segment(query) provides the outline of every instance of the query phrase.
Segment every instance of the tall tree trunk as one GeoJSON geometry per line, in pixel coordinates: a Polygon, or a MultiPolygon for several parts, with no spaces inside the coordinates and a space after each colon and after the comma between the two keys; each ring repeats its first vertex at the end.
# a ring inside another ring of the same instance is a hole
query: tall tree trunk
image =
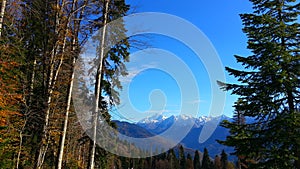
{"type": "MultiPolygon", "coordinates": [[[[41,145],[39,149],[38,154],[36,166],[35,168],[40,169],[42,167],[44,160],[48,147],[50,141],[49,130],[49,122],[51,106],[53,94],[54,89],[56,81],[62,65],[64,57],[64,53],[66,44],[66,38],[67,40],[66,34],[63,38],[64,38],[62,47],[60,44],[59,39],[57,39],[55,44],[51,52],[50,65],[48,78],[47,83],[47,96],[45,110],[45,119],[43,127],[41,142],[41,145]],[[61,46],[62,54],[60,58],[59,57],[58,62],[57,65],[55,59],[58,55],[59,49],[61,46]]],[[[56,20],[55,31],[59,38],[59,31],[60,23],[59,12],[56,12],[56,20]]],[[[60,5],[59,0],[57,0],[57,6],[58,6],[62,7],[59,9],[63,10],[64,9],[65,1],[63,0],[63,2],[61,6],[60,5]]],[[[67,29],[66,32],[68,31],[67,29]]]]}
{"type": "MultiPolygon", "coordinates": [[[[294,99],[295,99],[293,94],[294,86],[290,85],[284,87],[288,90],[286,91],[287,97],[287,102],[289,110],[289,114],[293,115],[293,114],[298,112],[295,112],[295,110],[294,99]]],[[[294,153],[297,158],[299,158],[294,161],[294,166],[296,169],[300,169],[300,152],[297,146],[298,143],[293,143],[296,144],[295,152],[294,153]]],[[[282,13],[283,13],[283,9],[285,2],[286,1],[279,1],[282,3],[282,7],[277,9],[279,17],[280,22],[285,23],[282,13]]],[[[284,50],[289,47],[288,46],[286,43],[286,37],[282,36],[281,39],[281,44],[283,50],[284,48],[284,50]]],[[[291,75],[291,73],[289,69],[288,66],[284,66],[287,68],[287,79],[291,79],[290,73],[291,75]]],[[[284,53],[284,52],[285,51],[281,52],[284,53]]],[[[291,129],[294,130],[294,128],[291,129]]]]}
{"type": "Polygon", "coordinates": [[[34,58],[32,70],[30,82],[29,87],[30,85],[29,92],[29,96],[28,105],[26,105],[30,108],[32,104],[32,99],[34,92],[33,94],[35,80],[36,68],[37,61],[35,56],[34,58]]]}
{"type": "Polygon", "coordinates": [[[1,8],[0,15],[0,39],[2,35],[3,22],[5,13],[5,11],[7,0],[2,0],[1,8]]]}
{"type": "Polygon", "coordinates": [[[94,111],[92,117],[92,137],[90,149],[89,169],[94,169],[95,165],[95,153],[96,147],[97,131],[97,127],[99,108],[99,102],[101,91],[102,68],[103,66],[104,52],[105,44],[104,46],[105,40],[106,30],[107,26],[108,14],[109,0],[103,0],[105,1],[103,11],[103,24],[101,42],[99,58],[99,64],[97,70],[96,76],[95,93],[95,98],[94,111]]]}
{"type": "MultiPolygon", "coordinates": [[[[80,15],[78,19],[78,21],[74,21],[74,32],[76,32],[74,36],[73,35],[72,47],[72,51],[70,52],[74,53],[73,59],[71,67],[72,67],[69,87],[68,91],[67,102],[66,112],[64,122],[63,130],[62,135],[59,152],[57,168],[60,169],[62,168],[62,164],[63,158],[64,148],[67,130],[68,122],[68,118],[70,110],[71,102],[72,90],[74,81],[75,67],[74,68],[77,58],[78,52],[78,42],[77,37],[78,39],[78,34],[80,27],[81,20],[83,16],[85,6],[87,5],[87,0],[86,0],[84,4],[83,8],[80,13],[80,15]]],[[[77,0],[74,0],[72,6],[72,11],[78,10],[77,9],[77,0]]],[[[75,12],[75,16],[77,16],[77,12],[75,12]]]]}
{"type": "Polygon", "coordinates": [[[71,100],[72,92],[74,77],[74,66],[76,62],[76,58],[74,56],[72,64],[73,69],[71,75],[70,84],[68,89],[67,104],[65,116],[64,120],[64,124],[63,128],[61,141],[60,146],[58,160],[58,164],[57,168],[60,169],[62,168],[63,155],[64,149],[65,140],[67,131],[68,121],[69,114],[71,105],[71,100]]]}
{"type": "Polygon", "coordinates": [[[34,92],[33,94],[35,80],[36,68],[37,61],[35,55],[34,57],[32,69],[30,80],[29,87],[29,94],[28,101],[25,102],[26,110],[25,117],[25,121],[22,127],[22,128],[19,132],[19,136],[20,140],[19,141],[19,147],[17,155],[16,165],[16,169],[20,168],[19,167],[20,159],[22,150],[23,142],[23,132],[25,128],[27,122],[28,112],[29,112],[32,105],[32,99],[34,92]]]}
{"type": "Polygon", "coordinates": [[[19,169],[20,158],[22,150],[23,140],[23,132],[26,124],[26,120],[25,123],[24,123],[22,128],[19,133],[19,139],[20,137],[18,151],[17,155],[16,164],[16,169],[19,169]]]}

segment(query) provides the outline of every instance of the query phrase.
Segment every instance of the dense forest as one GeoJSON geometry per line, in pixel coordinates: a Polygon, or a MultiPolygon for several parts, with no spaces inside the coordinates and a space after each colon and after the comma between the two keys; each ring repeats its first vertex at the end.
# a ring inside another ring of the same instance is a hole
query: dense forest
{"type": "Polygon", "coordinates": [[[220,143],[234,148],[237,161],[233,163],[228,161],[226,152],[220,152],[220,155],[212,158],[208,155],[207,149],[196,151],[192,154],[186,152],[182,145],[156,156],[144,158],[132,158],[120,157],[106,151],[97,145],[95,139],[91,138],[83,131],[75,112],[72,99],[72,90],[74,83],[74,74],[78,60],[84,44],[100,27],[104,38],[98,40],[97,56],[99,60],[96,65],[94,92],[95,97],[93,114],[91,131],[97,131],[97,117],[100,113],[112,127],[117,128],[116,124],[111,121],[109,112],[110,108],[119,103],[117,89],[121,89],[119,78],[126,75],[125,63],[129,61],[130,49],[136,45],[145,43],[128,38],[121,40],[110,48],[108,52],[104,52],[105,34],[114,34],[127,33],[124,25],[115,29],[107,30],[106,26],[109,22],[128,14],[131,7],[122,0],[1,0],[0,19],[0,168],[37,168],[91,168],[114,168],[125,169],[129,168],[152,169],[198,169],[267,168],[275,169],[290,168],[300,169],[300,28],[299,23],[300,3],[295,0],[250,0],[253,5],[253,13],[240,14],[244,26],[243,30],[248,38],[248,48],[253,52],[251,56],[235,56],[237,61],[244,66],[243,70],[238,70],[226,67],[227,72],[238,80],[238,84],[229,84],[218,81],[222,89],[230,91],[239,97],[234,106],[234,121],[223,121],[221,125],[231,131],[226,140],[219,140],[220,143]]]}

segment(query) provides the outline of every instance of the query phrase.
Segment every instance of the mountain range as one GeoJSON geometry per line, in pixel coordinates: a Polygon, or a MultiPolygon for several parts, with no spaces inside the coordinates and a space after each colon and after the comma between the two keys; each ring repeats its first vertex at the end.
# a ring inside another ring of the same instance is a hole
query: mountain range
{"type": "MultiPolygon", "coordinates": [[[[225,128],[218,125],[209,138],[203,143],[199,143],[199,137],[202,130],[205,124],[211,124],[215,123],[219,124],[223,120],[230,120],[232,119],[224,115],[217,117],[207,117],[209,116],[194,117],[186,115],[181,115],[175,116],[173,115],[168,117],[163,115],[157,115],[150,117],[146,118],[138,122],[132,123],[121,121],[114,121],[118,127],[118,131],[123,134],[131,137],[140,138],[145,138],[150,137],[161,134],[170,128],[176,121],[176,125],[184,127],[188,125],[192,126],[188,133],[186,135],[181,141],[180,144],[189,149],[198,150],[203,152],[204,148],[207,148],[210,156],[214,157],[222,152],[223,148],[228,154],[233,151],[233,149],[220,144],[215,140],[224,140],[229,135],[229,131],[225,128]]],[[[235,157],[229,156],[229,159],[233,159],[235,157]]]]}

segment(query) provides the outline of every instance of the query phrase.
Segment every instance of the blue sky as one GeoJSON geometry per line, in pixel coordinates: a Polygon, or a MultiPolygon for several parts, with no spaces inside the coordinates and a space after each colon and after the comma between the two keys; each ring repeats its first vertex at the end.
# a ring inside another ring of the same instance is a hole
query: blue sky
{"type": "MultiPolygon", "coordinates": [[[[147,116],[162,112],[167,115],[179,114],[184,103],[191,105],[195,103],[199,104],[197,115],[209,115],[210,111],[210,106],[219,106],[217,105],[211,105],[211,86],[207,70],[203,64],[189,48],[180,42],[169,37],[158,35],[150,35],[148,44],[152,47],[168,51],[179,57],[189,68],[195,77],[198,87],[200,97],[196,98],[183,99],[181,94],[180,87],[176,79],[167,73],[157,69],[153,69],[150,61],[144,65],[135,65],[137,59],[142,59],[144,58],[135,57],[128,63],[130,80],[123,79],[122,82],[126,89],[128,86],[128,96],[131,106],[138,112],[147,116]],[[138,69],[145,69],[142,71],[138,69]]],[[[238,14],[251,12],[251,4],[245,0],[225,0],[211,1],[189,0],[188,1],[168,0],[157,1],[151,0],[144,0],[140,1],[134,0],[126,0],[134,8],[134,12],[160,12],[174,15],[182,18],[193,24],[204,33],[211,42],[218,54],[223,65],[240,69],[242,65],[238,65],[233,57],[235,54],[245,56],[251,54],[246,48],[247,39],[245,35],[242,31],[242,23],[238,14]]],[[[139,116],[139,114],[130,112],[122,113],[113,110],[112,114],[114,119],[133,121],[138,120],[131,117],[135,116],[139,116]]],[[[237,97],[227,93],[224,111],[223,113],[228,116],[232,116],[233,110],[232,106],[237,97]]],[[[226,81],[232,83],[236,82],[234,78],[230,77],[226,72],[226,81]]],[[[126,105],[122,102],[119,108],[126,105]]],[[[151,53],[150,55],[158,55],[151,53]]],[[[136,49],[131,52],[136,52],[136,49]]],[[[189,112],[183,112],[188,114],[189,112]]]]}

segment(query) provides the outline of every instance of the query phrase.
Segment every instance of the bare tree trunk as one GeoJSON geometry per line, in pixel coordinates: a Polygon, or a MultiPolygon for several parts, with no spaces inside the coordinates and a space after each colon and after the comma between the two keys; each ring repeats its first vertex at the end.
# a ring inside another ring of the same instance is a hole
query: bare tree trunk
{"type": "MultiPolygon", "coordinates": [[[[73,41],[72,43],[73,47],[71,52],[74,53],[73,60],[71,66],[72,67],[69,87],[68,89],[67,102],[66,112],[65,114],[64,123],[61,140],[59,152],[57,168],[60,169],[62,168],[62,166],[64,150],[66,136],[68,124],[69,114],[71,105],[71,101],[72,91],[74,79],[74,68],[76,61],[77,53],[75,53],[76,49],[76,37],[73,37],[73,41]]],[[[73,3],[72,7],[73,11],[75,7],[75,3],[77,3],[77,0],[74,0],[73,3]]]]}
{"type": "Polygon", "coordinates": [[[23,139],[23,132],[26,124],[26,120],[25,123],[24,123],[22,128],[19,133],[19,138],[20,138],[18,151],[16,165],[16,169],[20,168],[19,167],[21,153],[22,149],[23,139]]]}
{"type": "MultiPolygon", "coordinates": [[[[65,116],[63,129],[61,141],[60,145],[58,161],[58,165],[57,168],[60,169],[62,168],[63,155],[64,149],[65,140],[67,131],[68,122],[69,112],[70,112],[71,100],[72,91],[74,78],[74,70],[72,70],[71,79],[68,91],[67,102],[67,106],[65,116]]],[[[72,64],[73,69],[76,62],[76,58],[74,56],[72,64]]]]}
{"type": "Polygon", "coordinates": [[[17,157],[16,168],[17,169],[19,168],[20,157],[21,153],[23,140],[21,139],[23,139],[22,130],[19,134],[20,139],[19,144],[19,148],[17,157]]]}
{"type": "MultiPolygon", "coordinates": [[[[67,102],[66,112],[65,116],[63,129],[61,141],[60,145],[58,161],[57,168],[60,169],[62,168],[63,156],[64,152],[64,148],[67,130],[69,115],[71,103],[72,90],[74,81],[75,67],[74,68],[77,58],[78,52],[75,52],[79,49],[77,49],[78,45],[78,39],[77,41],[78,33],[80,28],[80,24],[83,16],[85,6],[87,5],[87,0],[86,0],[82,9],[79,16],[78,20],[79,21],[74,21],[74,32],[76,32],[74,36],[73,37],[72,46],[73,60],[71,67],[72,67],[71,75],[70,79],[70,83],[68,91],[67,102]]],[[[74,0],[72,5],[72,9],[73,11],[77,10],[77,0],[74,0]]],[[[75,16],[77,16],[77,12],[75,12],[75,16]]]]}
{"type": "Polygon", "coordinates": [[[28,106],[31,107],[33,93],[35,78],[36,65],[37,63],[36,57],[34,57],[33,66],[32,70],[30,83],[29,96],[28,106]]]}
{"type": "MultiPolygon", "coordinates": [[[[38,155],[36,166],[35,168],[40,169],[42,167],[44,160],[48,147],[50,139],[49,132],[49,123],[51,104],[52,100],[52,96],[57,78],[61,68],[63,62],[66,43],[66,36],[64,36],[64,38],[62,48],[62,54],[58,61],[57,65],[58,65],[56,68],[55,64],[55,57],[57,57],[60,46],[59,44],[59,40],[56,40],[56,42],[52,50],[50,62],[49,74],[48,78],[47,89],[47,98],[45,114],[45,121],[43,127],[41,145],[39,150],[38,155]]],[[[58,30],[60,25],[60,21],[59,14],[57,11],[56,16],[56,20],[55,31],[58,36],[58,30]]],[[[63,10],[65,4],[64,0],[61,6],[61,10],[63,10]]],[[[57,0],[57,6],[59,6],[59,0],[57,0]]],[[[66,32],[68,31],[67,29],[66,32]]]]}
{"type": "Polygon", "coordinates": [[[26,106],[26,108],[25,121],[22,127],[22,128],[19,133],[19,139],[20,137],[19,145],[18,156],[17,154],[16,169],[18,169],[19,168],[20,158],[22,150],[23,138],[23,132],[25,128],[27,122],[27,118],[30,107],[31,109],[32,103],[33,92],[35,80],[36,66],[37,62],[36,57],[34,57],[32,70],[30,79],[29,90],[29,94],[28,101],[25,102],[26,106]]]}
{"type": "Polygon", "coordinates": [[[108,14],[109,0],[105,0],[103,12],[103,24],[100,50],[99,59],[99,65],[97,69],[96,77],[95,92],[95,106],[94,111],[92,117],[93,122],[92,123],[92,131],[93,129],[91,144],[92,144],[90,150],[89,169],[94,169],[95,165],[95,153],[96,147],[97,131],[97,127],[99,108],[99,102],[101,91],[102,68],[103,66],[104,52],[105,44],[104,46],[107,26],[108,14]]]}
{"type": "Polygon", "coordinates": [[[5,12],[5,11],[7,0],[2,0],[2,2],[0,14],[0,39],[2,34],[3,23],[5,12]]]}

